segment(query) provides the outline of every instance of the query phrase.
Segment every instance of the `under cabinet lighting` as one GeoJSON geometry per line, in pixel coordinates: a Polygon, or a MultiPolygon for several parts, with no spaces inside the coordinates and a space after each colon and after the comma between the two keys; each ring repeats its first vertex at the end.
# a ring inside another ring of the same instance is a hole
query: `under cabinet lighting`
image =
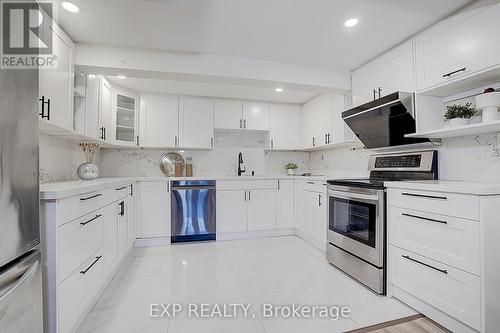
{"type": "Polygon", "coordinates": [[[71,2],[67,1],[61,2],[64,9],[72,13],[76,13],[79,12],[80,8],[75,4],[71,2]]]}
{"type": "Polygon", "coordinates": [[[345,24],[346,27],[353,27],[358,24],[358,19],[356,18],[351,18],[347,20],[346,20],[344,24],[345,24]]]}
{"type": "Polygon", "coordinates": [[[283,88],[275,88],[275,91],[278,92],[283,92],[283,88]]]}

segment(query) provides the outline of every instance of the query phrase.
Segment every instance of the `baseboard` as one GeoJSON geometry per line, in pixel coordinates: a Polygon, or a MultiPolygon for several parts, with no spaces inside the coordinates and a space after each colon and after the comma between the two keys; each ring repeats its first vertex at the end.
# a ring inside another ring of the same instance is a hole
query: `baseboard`
{"type": "Polygon", "coordinates": [[[169,236],[165,236],[167,237],[161,237],[141,238],[137,238],[135,241],[133,246],[137,248],[145,247],[166,246],[172,245],[171,244],[171,240],[169,236]]]}
{"type": "Polygon", "coordinates": [[[296,228],[285,228],[287,229],[265,230],[251,231],[239,232],[217,233],[217,241],[232,240],[237,240],[252,239],[274,237],[296,235],[296,228]]]}

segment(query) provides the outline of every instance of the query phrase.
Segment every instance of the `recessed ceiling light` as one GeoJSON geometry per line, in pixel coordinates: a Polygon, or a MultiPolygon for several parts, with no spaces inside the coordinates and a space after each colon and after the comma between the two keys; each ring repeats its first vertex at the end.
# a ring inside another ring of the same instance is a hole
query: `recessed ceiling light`
{"type": "Polygon", "coordinates": [[[283,92],[283,88],[275,88],[275,91],[278,92],[283,92]]]}
{"type": "Polygon", "coordinates": [[[356,18],[351,18],[347,20],[346,20],[344,24],[345,24],[346,27],[353,27],[358,24],[358,19],[356,18]]]}
{"type": "Polygon", "coordinates": [[[124,75],[118,75],[117,78],[122,79],[126,79],[126,76],[124,75]]]}
{"type": "Polygon", "coordinates": [[[80,8],[75,4],[71,2],[67,1],[61,2],[64,9],[72,13],[76,13],[79,12],[80,8]]]}

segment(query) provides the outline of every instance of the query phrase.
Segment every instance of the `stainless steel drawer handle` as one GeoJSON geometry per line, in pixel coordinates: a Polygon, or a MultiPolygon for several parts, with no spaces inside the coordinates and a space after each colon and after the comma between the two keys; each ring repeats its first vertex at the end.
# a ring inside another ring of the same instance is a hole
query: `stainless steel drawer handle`
{"type": "Polygon", "coordinates": [[[100,215],[97,215],[93,218],[89,220],[87,222],[83,222],[79,224],[83,226],[84,226],[93,221],[101,217],[102,215],[103,214],[98,214],[100,215]]]}
{"type": "Polygon", "coordinates": [[[445,274],[448,274],[447,270],[441,269],[435,267],[420,261],[412,258],[406,255],[402,255],[402,257],[409,260],[424,266],[435,270],[445,274]]]}
{"type": "Polygon", "coordinates": [[[416,194],[404,192],[402,195],[407,196],[417,197],[433,199],[446,200],[449,198],[442,196],[436,196],[426,195],[416,194]]]}
{"type": "Polygon", "coordinates": [[[84,201],[96,198],[102,196],[102,194],[98,194],[88,197],[84,198],[80,198],[80,201],[84,201]]]}
{"type": "Polygon", "coordinates": [[[443,75],[443,79],[445,77],[450,77],[454,74],[456,74],[463,71],[466,71],[466,67],[463,67],[463,68],[453,71],[443,75]]]}
{"type": "Polygon", "coordinates": [[[97,259],[88,267],[84,270],[79,272],[83,275],[87,273],[102,257],[102,255],[99,256],[95,258],[97,259]]]}
{"type": "Polygon", "coordinates": [[[122,190],[127,188],[127,186],[123,186],[125,187],[116,188],[115,190],[118,191],[122,190]]]}
{"type": "Polygon", "coordinates": [[[413,218],[420,219],[428,221],[440,223],[445,224],[447,224],[447,221],[434,219],[420,216],[415,215],[406,213],[402,213],[403,216],[411,217],[413,218]]]}
{"type": "Polygon", "coordinates": [[[315,183],[311,181],[307,181],[307,185],[308,184],[314,185],[315,183]]]}

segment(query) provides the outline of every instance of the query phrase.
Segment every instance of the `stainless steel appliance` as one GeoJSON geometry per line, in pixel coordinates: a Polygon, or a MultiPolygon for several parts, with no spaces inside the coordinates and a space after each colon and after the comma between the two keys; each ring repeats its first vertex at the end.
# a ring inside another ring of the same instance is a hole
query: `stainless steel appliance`
{"type": "Polygon", "coordinates": [[[172,190],[171,201],[171,233],[172,231],[171,242],[173,243],[195,241],[208,241],[216,239],[216,182],[213,180],[187,180],[183,181],[172,181],[171,186],[172,190]]]}
{"type": "Polygon", "coordinates": [[[365,104],[353,108],[342,113],[342,118],[360,140],[368,149],[375,148],[388,147],[428,142],[428,139],[414,138],[406,138],[405,134],[415,133],[416,129],[416,124],[414,116],[414,96],[412,93],[396,92],[365,104]]]}
{"type": "Polygon", "coordinates": [[[43,332],[43,321],[41,259],[39,249],[40,237],[39,214],[38,147],[38,70],[18,69],[1,69],[0,74],[0,332],[43,332]]]}
{"type": "Polygon", "coordinates": [[[424,151],[420,152],[397,153],[374,155],[370,156],[369,164],[370,178],[366,179],[341,179],[328,181],[329,210],[326,251],[328,260],[333,264],[374,291],[380,294],[385,294],[386,290],[386,199],[384,181],[438,179],[437,158],[437,151],[424,151]]]}

